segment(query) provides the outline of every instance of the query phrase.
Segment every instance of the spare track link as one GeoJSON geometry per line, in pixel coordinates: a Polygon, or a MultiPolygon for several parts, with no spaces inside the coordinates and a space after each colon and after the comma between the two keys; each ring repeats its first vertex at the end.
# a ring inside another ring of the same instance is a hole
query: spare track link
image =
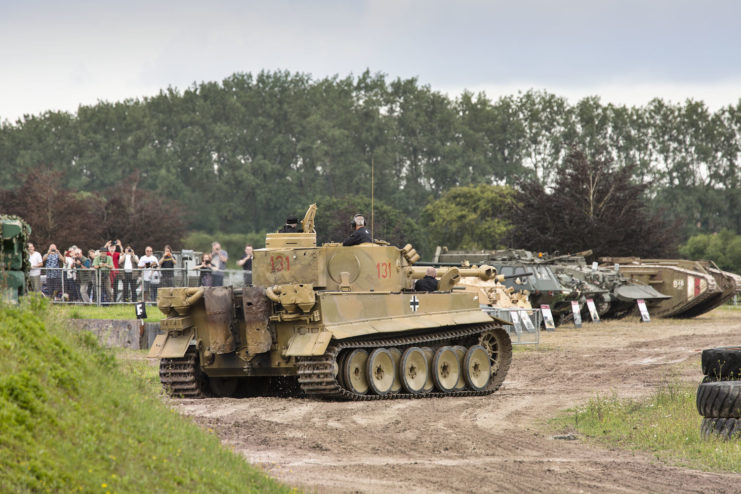
{"type": "Polygon", "coordinates": [[[184,357],[180,358],[162,358],[160,362],[160,369],[159,373],[161,383],[169,396],[180,398],[203,398],[208,396],[204,391],[203,377],[201,374],[198,362],[197,354],[194,347],[189,347],[184,357]]]}
{"type": "Polygon", "coordinates": [[[387,395],[357,394],[342,387],[334,374],[334,370],[338,364],[336,358],[342,350],[350,348],[406,347],[451,341],[466,337],[477,336],[489,330],[505,330],[494,324],[477,324],[441,332],[403,337],[366,340],[341,341],[329,346],[324,354],[320,356],[301,357],[297,358],[298,370],[298,381],[303,392],[310,396],[346,401],[368,401],[372,400],[480,396],[492,394],[500,387],[511,362],[511,345],[509,355],[503,355],[500,368],[505,373],[485,391],[473,391],[434,392],[414,394],[403,391],[387,395]]]}

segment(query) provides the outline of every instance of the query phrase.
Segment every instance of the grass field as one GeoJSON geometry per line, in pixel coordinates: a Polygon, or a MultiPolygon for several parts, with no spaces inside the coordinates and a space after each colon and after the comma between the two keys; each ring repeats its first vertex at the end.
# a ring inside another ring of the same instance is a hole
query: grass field
{"type": "MultiPolygon", "coordinates": [[[[124,304],[105,306],[81,305],[67,305],[55,304],[51,310],[57,311],[65,317],[73,319],[136,319],[135,309],[133,305],[124,304]]],[[[159,322],[164,316],[154,305],[147,305],[146,309],[147,313],[147,322],[159,322]]]]}
{"type": "Polygon", "coordinates": [[[188,421],[163,404],[155,380],[157,375],[143,361],[136,364],[120,363],[112,351],[101,348],[91,333],[66,330],[63,312],[49,307],[45,300],[28,298],[22,307],[0,306],[0,492],[231,492],[293,492],[290,488],[280,484],[245,462],[243,458],[220,445],[218,438],[188,421]]]}
{"type": "Polygon", "coordinates": [[[685,384],[667,383],[649,398],[644,400],[620,399],[614,396],[596,396],[584,406],[573,410],[553,421],[565,431],[575,431],[601,444],[634,450],[646,451],[673,464],[706,470],[741,473],[741,441],[702,440],[700,436],[700,426],[702,418],[697,412],[695,401],[697,387],[685,384]]]}

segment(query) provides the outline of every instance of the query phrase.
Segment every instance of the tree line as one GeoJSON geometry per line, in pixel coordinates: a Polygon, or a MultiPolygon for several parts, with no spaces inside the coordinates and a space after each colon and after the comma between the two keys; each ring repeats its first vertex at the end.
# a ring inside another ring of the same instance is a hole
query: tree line
{"type": "MultiPolygon", "coordinates": [[[[222,81],[196,84],[182,91],[170,87],[154,97],[80,107],[76,113],[50,112],[0,124],[0,182],[7,193],[18,192],[32,171],[53,170],[59,173],[57,186],[73,193],[105,198],[119,185],[135,180],[137,191],[150,193],[165,204],[179,204],[171,214],[187,230],[230,233],[275,231],[289,215],[301,215],[310,203],[319,202],[319,220],[339,204],[346,209],[367,208],[372,194],[390,222],[384,228],[423,242],[437,242],[434,231],[447,231],[424,208],[457,187],[500,186],[521,193],[525,184],[538,184],[546,194],[552,194],[574,149],[588,161],[608,163],[640,189],[641,198],[651,211],[667,211],[669,224],[676,222],[679,240],[724,229],[741,233],[738,162],[741,148],[741,102],[711,112],[703,102],[669,103],[657,98],[641,108],[601,103],[595,96],[572,103],[554,94],[532,91],[492,100],[485,95],[467,92],[453,99],[414,79],[393,79],[368,72],[355,76],[315,79],[305,73],[261,72],[257,74],[237,73],[222,81]]],[[[476,243],[483,248],[516,239],[512,235],[476,243]]],[[[147,219],[157,214],[150,204],[133,204],[147,219]]],[[[491,220],[483,230],[494,233],[504,225],[491,220]]],[[[326,219],[343,227],[350,217],[326,219]]],[[[468,218],[458,218],[475,228],[483,225],[468,218]]],[[[510,201],[509,191],[495,201],[510,201]]],[[[467,236],[482,236],[473,230],[467,236]]]]}

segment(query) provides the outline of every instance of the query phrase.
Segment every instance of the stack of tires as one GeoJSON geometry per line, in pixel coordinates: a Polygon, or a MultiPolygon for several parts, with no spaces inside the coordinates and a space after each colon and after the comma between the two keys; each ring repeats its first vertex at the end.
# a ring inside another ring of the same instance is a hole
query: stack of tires
{"type": "Polygon", "coordinates": [[[701,436],[705,439],[712,437],[719,437],[723,439],[741,439],[741,346],[706,349],[702,353],[702,369],[705,376],[697,391],[696,403],[698,411],[703,418],[701,429],[701,436]]]}

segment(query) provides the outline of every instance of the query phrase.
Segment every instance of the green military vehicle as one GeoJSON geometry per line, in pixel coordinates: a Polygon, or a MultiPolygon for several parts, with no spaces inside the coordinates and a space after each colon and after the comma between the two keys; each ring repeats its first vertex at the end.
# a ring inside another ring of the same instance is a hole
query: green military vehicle
{"type": "Polygon", "coordinates": [[[31,231],[30,226],[22,219],[16,216],[0,215],[0,288],[1,292],[0,299],[17,302],[19,297],[25,294],[27,286],[27,278],[29,267],[28,253],[26,247],[31,231]]]}
{"type": "Polygon", "coordinates": [[[537,307],[546,304],[550,307],[557,324],[562,324],[573,318],[571,300],[577,300],[583,306],[585,298],[589,297],[592,289],[584,284],[576,284],[572,286],[565,286],[542,257],[529,251],[518,249],[470,251],[449,250],[443,247],[438,247],[432,261],[441,265],[468,263],[485,263],[496,268],[497,272],[505,277],[504,285],[515,292],[522,293],[527,292],[532,306],[537,307]]]}
{"type": "MultiPolygon", "coordinates": [[[[592,287],[590,291],[600,318],[621,318],[633,313],[637,313],[637,300],[644,300],[650,313],[664,301],[672,297],[662,294],[651,286],[630,278],[622,273],[615,265],[593,263],[588,265],[585,258],[592,255],[592,251],[588,250],[571,255],[543,256],[544,259],[565,286],[574,286],[565,279],[571,279],[578,283],[583,283],[592,287]]],[[[583,318],[588,317],[588,313],[584,313],[583,318]]]]}
{"type": "Polygon", "coordinates": [[[313,397],[348,400],[444,396],[488,395],[500,388],[510,365],[512,350],[510,338],[500,322],[481,311],[478,303],[469,294],[452,291],[460,277],[476,275],[488,280],[497,273],[491,268],[440,270],[438,292],[418,292],[413,289],[415,280],[425,276],[425,268],[412,265],[420,258],[410,244],[401,249],[380,241],[347,247],[332,242],[317,247],[314,220],[316,208],[313,204],[302,221],[303,233],[268,233],[264,249],[255,250],[253,264],[253,286],[237,289],[230,287],[159,288],[158,308],[167,316],[160,324],[165,333],[156,338],[149,355],[160,359],[160,379],[168,394],[178,397],[231,396],[246,386],[266,389],[279,395],[278,384],[295,383],[299,394],[313,397]]]}

